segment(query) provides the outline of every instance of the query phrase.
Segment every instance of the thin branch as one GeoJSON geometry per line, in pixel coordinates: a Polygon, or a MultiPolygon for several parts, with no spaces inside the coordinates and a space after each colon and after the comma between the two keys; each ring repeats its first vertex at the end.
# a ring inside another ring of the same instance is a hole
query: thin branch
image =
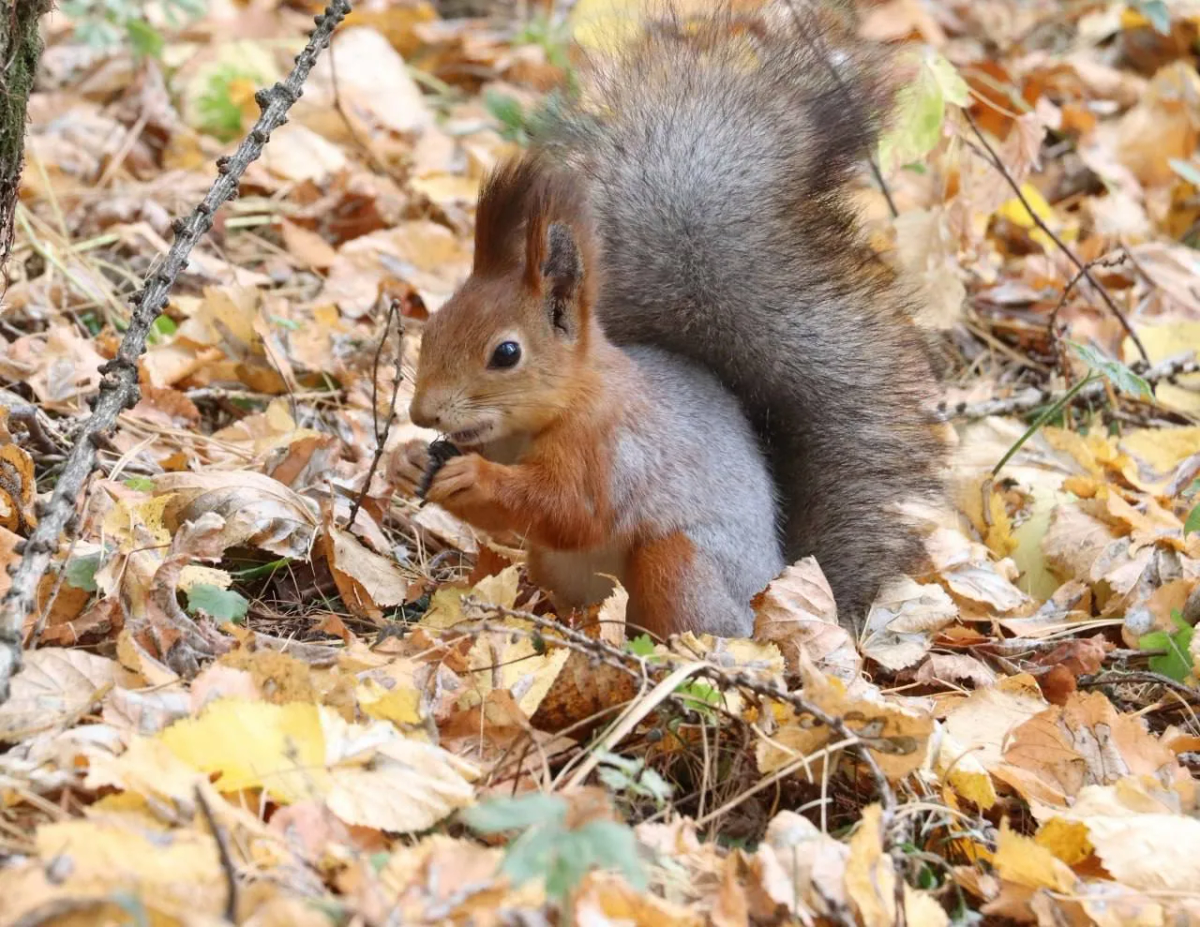
{"type": "Polygon", "coordinates": [[[224,912],[225,920],[232,924],[237,922],[236,916],[238,905],[238,885],[235,866],[228,845],[227,835],[217,822],[213,811],[200,785],[196,787],[195,798],[217,846],[220,864],[226,880],[227,896],[224,912]]]}
{"type": "MultiPolygon", "coordinates": [[[[830,51],[821,38],[822,33],[819,27],[808,28],[804,21],[805,17],[810,24],[814,22],[810,13],[802,14],[796,0],[789,0],[788,7],[799,35],[809,46],[829,71],[839,88],[847,97],[850,102],[854,102],[852,93],[834,64],[830,55],[830,51]]],[[[872,154],[868,152],[866,158],[871,172],[878,185],[893,220],[899,216],[899,212],[883,176],[882,171],[872,154]]]]}
{"type": "Polygon", "coordinates": [[[1101,256],[1090,261],[1081,269],[1074,274],[1064,289],[1059,301],[1051,312],[1047,322],[1047,331],[1055,355],[1060,367],[1065,375],[1067,366],[1065,355],[1061,348],[1057,322],[1059,314],[1064,307],[1078,283],[1088,271],[1097,266],[1112,267],[1123,263],[1128,257],[1128,251],[1124,250],[1121,254],[1101,256]]]}
{"type": "Polygon", "coordinates": [[[302,86],[321,51],[327,46],[335,28],[350,11],[350,0],[331,0],[324,14],[315,17],[316,26],[306,47],[297,55],[293,69],[285,80],[255,94],[262,114],[232,156],[217,159],[218,177],[189,217],[174,223],[175,240],[162,262],[150,273],[142,289],[130,299],[134,307],[129,325],[116,356],[100,368],[103,375],[93,413],[83,424],[50,499],[39,514],[40,523],[24,545],[21,562],[10,570],[13,584],[0,604],[0,704],[8,698],[10,676],[20,667],[20,633],[26,615],[34,608],[36,590],[55,552],[60,534],[77,523],[76,507],[85,481],[96,465],[96,444],[115,426],[119,413],[135,405],[139,398],[137,362],[145,347],[150,327],[166,305],[168,293],[197,243],[210,230],[217,208],[237,195],[239,180],[250,163],[259,157],[272,131],[286,122],[286,113],[302,94],[302,86]]]}
{"type": "MultiPolygon", "coordinates": [[[[897,802],[895,793],[870,749],[870,739],[851,730],[844,719],[828,713],[799,694],[787,691],[783,686],[758,680],[746,672],[725,670],[708,663],[694,671],[695,675],[707,678],[719,689],[737,689],[787,704],[799,714],[807,715],[826,727],[840,739],[846,741],[863,762],[871,776],[882,808],[881,829],[886,839],[893,826],[904,826],[896,818],[897,802]]],[[[686,662],[667,656],[660,657],[652,664],[641,657],[567,627],[560,622],[528,612],[483,603],[469,595],[464,601],[464,605],[505,617],[528,621],[543,632],[543,636],[550,642],[567,641],[604,661],[636,667],[640,676],[655,683],[684,666],[686,662]]]]}
{"type": "Polygon", "coordinates": [[[372,373],[372,409],[373,431],[376,445],[373,458],[364,482],[352,505],[346,529],[352,528],[362,503],[367,494],[383,454],[395,416],[395,406],[400,385],[402,381],[403,343],[404,328],[402,315],[399,308],[400,302],[396,297],[390,301],[384,328],[374,354],[372,373]],[[387,418],[381,430],[379,423],[378,408],[378,381],[380,360],[394,318],[396,322],[397,340],[397,357],[387,418]]]}
{"type": "Polygon", "coordinates": [[[1099,283],[1091,271],[1048,225],[1028,201],[1020,185],[1008,170],[969,112],[964,109],[963,114],[986,154],[971,145],[992,167],[1000,173],[1039,229],[1046,234],[1071,262],[1077,270],[1097,291],[1106,305],[1118,320],[1137,348],[1146,366],[1150,365],[1150,358],[1139,337],[1126,316],[1104,286],[1099,283]]]}
{"type": "MultiPolygon", "coordinates": [[[[991,399],[975,403],[959,403],[949,408],[943,403],[935,413],[940,420],[974,420],[996,415],[1017,415],[1026,413],[1043,406],[1061,401],[1068,391],[1056,392],[1036,387],[1031,387],[1008,397],[991,399]]],[[[1186,356],[1165,360],[1139,375],[1151,384],[1172,380],[1176,377],[1200,372],[1200,364],[1191,353],[1186,356]]],[[[1098,400],[1105,392],[1104,378],[1089,384],[1078,392],[1078,397],[1086,400],[1098,400]]]]}

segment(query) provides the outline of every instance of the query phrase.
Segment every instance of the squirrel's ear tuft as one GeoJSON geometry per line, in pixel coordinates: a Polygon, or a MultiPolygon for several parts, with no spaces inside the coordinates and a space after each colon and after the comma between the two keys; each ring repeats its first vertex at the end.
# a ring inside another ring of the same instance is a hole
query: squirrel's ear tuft
{"type": "Polygon", "coordinates": [[[585,271],[581,252],[572,229],[566,224],[554,222],[550,224],[545,234],[544,257],[540,267],[541,286],[550,320],[556,330],[573,339],[583,329],[587,309],[583,295],[583,278],[585,271]]]}

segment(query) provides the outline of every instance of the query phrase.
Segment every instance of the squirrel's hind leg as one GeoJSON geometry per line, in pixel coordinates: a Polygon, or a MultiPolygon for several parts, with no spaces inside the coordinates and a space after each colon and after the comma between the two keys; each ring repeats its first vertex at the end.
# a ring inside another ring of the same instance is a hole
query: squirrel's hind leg
{"type": "Polygon", "coordinates": [[[727,588],[716,563],[683,532],[678,532],[642,542],[631,549],[626,572],[630,599],[627,614],[630,635],[635,636],[643,630],[663,639],[671,635],[691,631],[729,637],[748,637],[753,631],[753,614],[748,601],[737,601],[727,588]]]}

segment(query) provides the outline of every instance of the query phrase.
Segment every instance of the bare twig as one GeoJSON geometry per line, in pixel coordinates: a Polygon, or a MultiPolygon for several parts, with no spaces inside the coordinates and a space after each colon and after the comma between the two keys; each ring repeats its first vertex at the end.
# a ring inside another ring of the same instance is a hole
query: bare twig
{"type": "MultiPolygon", "coordinates": [[[[706,677],[720,689],[736,689],[787,704],[799,714],[809,716],[819,724],[824,725],[838,738],[847,742],[863,762],[871,776],[882,808],[881,830],[887,836],[897,822],[895,793],[871,751],[868,738],[850,729],[844,719],[828,713],[797,693],[787,691],[783,686],[758,680],[746,672],[725,670],[706,662],[694,670],[693,675],[706,677]]],[[[606,662],[635,667],[642,678],[656,682],[686,666],[686,661],[664,656],[651,663],[641,657],[567,627],[555,620],[524,611],[484,604],[468,596],[463,605],[477,607],[505,617],[528,621],[543,631],[550,642],[567,641],[606,662]]]]}
{"type": "Polygon", "coordinates": [[[218,177],[189,217],[174,222],[175,240],[162,262],[151,272],[142,289],[130,299],[134,307],[128,327],[116,357],[101,366],[103,376],[93,414],[84,422],[50,499],[39,514],[40,522],[23,547],[21,563],[10,569],[13,584],[0,605],[0,704],[7,699],[10,677],[20,665],[20,633],[25,616],[34,608],[36,586],[48,567],[62,531],[77,522],[76,507],[85,480],[95,467],[97,442],[114,427],[119,413],[135,405],[139,397],[137,360],[144,350],[150,327],[166,305],[168,293],[197,243],[211,228],[216,209],[236,195],[240,178],[250,163],[259,157],[273,130],[286,122],[286,113],[302,93],[303,84],[322,49],[328,44],[333,31],[350,10],[349,0],[331,0],[324,14],[315,17],[316,26],[307,45],[296,57],[294,67],[285,80],[255,94],[262,111],[257,122],[232,156],[217,161],[218,177]]]}
{"type": "Polygon", "coordinates": [[[195,791],[195,798],[216,843],[222,870],[225,876],[227,888],[227,896],[224,914],[225,920],[232,924],[236,922],[238,902],[238,885],[236,871],[228,845],[227,836],[216,820],[215,816],[202,787],[198,786],[195,791]]]}
{"type": "MultiPolygon", "coordinates": [[[[976,403],[960,403],[952,407],[942,404],[937,411],[937,417],[941,420],[961,419],[974,420],[996,415],[1016,415],[1026,413],[1042,406],[1056,403],[1065,397],[1067,390],[1056,392],[1036,387],[1030,387],[1008,397],[991,399],[976,403]]],[[[1200,372],[1200,364],[1192,354],[1165,360],[1139,375],[1151,384],[1171,380],[1179,376],[1200,372]]],[[[1081,389],[1077,397],[1084,400],[1098,400],[1105,391],[1105,381],[1101,378],[1081,389]]]]}
{"type": "Polygon", "coordinates": [[[982,153],[976,146],[971,145],[1005,180],[1038,228],[1051,239],[1082,275],[1097,291],[1106,305],[1118,320],[1137,348],[1145,365],[1150,366],[1149,356],[1139,337],[1124,313],[1103,285],[1099,283],[1091,271],[1048,225],[1028,201],[1020,185],[1009,171],[968,111],[964,109],[963,114],[983,149],[982,153]]]}
{"type": "Polygon", "coordinates": [[[373,458],[365,480],[352,505],[346,529],[352,528],[362,503],[368,492],[372,481],[384,452],[391,427],[395,419],[395,406],[400,385],[402,381],[403,341],[404,327],[398,299],[394,298],[390,301],[384,327],[374,354],[372,373],[372,411],[373,429],[376,445],[373,458]],[[397,341],[397,354],[390,401],[386,420],[381,428],[379,423],[378,404],[378,387],[379,365],[383,349],[394,318],[396,323],[397,341]]]}
{"type": "Polygon", "coordinates": [[[1047,322],[1047,330],[1056,359],[1065,375],[1067,366],[1064,352],[1061,348],[1057,323],[1058,317],[1077,285],[1087,272],[1096,266],[1112,267],[1122,263],[1127,259],[1128,251],[1110,256],[1101,256],[1090,261],[1074,274],[1064,289],[1059,301],[1051,312],[1047,322]]]}
{"type": "MultiPolygon", "coordinates": [[[[823,41],[821,29],[814,24],[811,13],[806,9],[803,13],[795,0],[789,0],[788,7],[800,37],[814,52],[826,67],[842,92],[847,96],[849,102],[854,102],[850,91],[833,61],[829,49],[823,41]]],[[[866,157],[870,170],[878,185],[893,219],[900,215],[879,166],[869,152],[866,157]]]]}

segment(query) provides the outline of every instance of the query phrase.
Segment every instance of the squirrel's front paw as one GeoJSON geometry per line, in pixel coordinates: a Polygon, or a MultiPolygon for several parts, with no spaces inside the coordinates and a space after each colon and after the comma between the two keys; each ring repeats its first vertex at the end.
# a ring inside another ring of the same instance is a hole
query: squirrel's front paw
{"type": "Polygon", "coordinates": [[[425,499],[438,504],[469,521],[470,509],[488,502],[487,481],[484,471],[487,462],[478,454],[465,454],[450,459],[438,470],[429,487],[425,499]]]}
{"type": "Polygon", "coordinates": [[[413,440],[398,448],[392,454],[387,465],[387,476],[390,483],[400,491],[408,495],[415,495],[429,466],[430,461],[429,446],[425,441],[413,440]]]}

